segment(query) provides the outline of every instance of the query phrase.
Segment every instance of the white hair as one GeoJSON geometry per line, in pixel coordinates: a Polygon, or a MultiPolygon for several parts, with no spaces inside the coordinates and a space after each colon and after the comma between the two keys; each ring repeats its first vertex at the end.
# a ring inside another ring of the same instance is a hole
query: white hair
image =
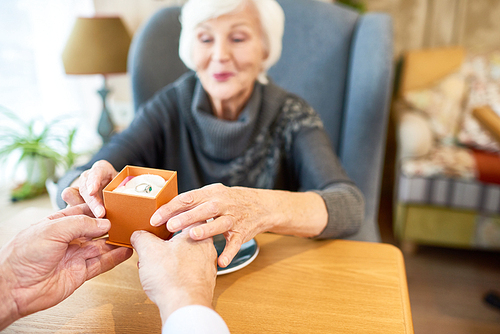
{"type": "Polygon", "coordinates": [[[179,55],[181,59],[187,67],[195,71],[196,69],[193,62],[193,57],[192,53],[196,27],[203,22],[233,12],[246,1],[252,1],[258,11],[264,39],[263,37],[264,48],[267,52],[267,57],[263,63],[263,70],[258,76],[258,81],[264,84],[268,82],[266,74],[268,69],[274,65],[280,58],[282,49],[282,40],[285,20],[284,13],[280,5],[274,0],[190,0],[183,6],[180,19],[182,27],[179,44],[179,55]]]}

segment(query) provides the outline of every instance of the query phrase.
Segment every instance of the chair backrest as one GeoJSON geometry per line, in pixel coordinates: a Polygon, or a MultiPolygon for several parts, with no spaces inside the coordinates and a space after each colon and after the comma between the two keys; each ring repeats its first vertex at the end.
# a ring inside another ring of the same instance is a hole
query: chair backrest
{"type": "MultiPolygon", "coordinates": [[[[362,15],[339,5],[312,0],[278,0],[285,13],[285,27],[282,56],[277,64],[270,69],[269,74],[272,80],[285,89],[302,97],[319,113],[334,147],[346,171],[366,196],[366,223],[353,239],[375,241],[380,239],[377,224],[377,216],[388,113],[392,72],[392,25],[389,15],[373,13],[362,15]]],[[[154,14],[134,37],[129,54],[129,71],[131,75],[135,110],[162,87],[174,81],[188,70],[178,57],[179,36],[181,27],[179,21],[180,7],[167,7],[154,14]]]]}

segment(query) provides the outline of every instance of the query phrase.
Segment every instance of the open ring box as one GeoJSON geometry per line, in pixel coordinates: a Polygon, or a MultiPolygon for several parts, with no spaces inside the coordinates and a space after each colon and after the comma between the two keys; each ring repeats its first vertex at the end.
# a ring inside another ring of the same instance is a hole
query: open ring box
{"type": "Polygon", "coordinates": [[[178,194],[177,181],[177,173],[172,171],[141,167],[129,166],[125,166],[103,190],[103,198],[106,211],[106,218],[111,221],[111,226],[107,243],[131,248],[130,238],[133,232],[137,230],[144,230],[152,233],[165,240],[171,236],[165,225],[154,227],[150,225],[150,218],[159,207],[167,203],[178,194]],[[122,182],[126,178],[130,176],[137,176],[147,174],[159,175],[166,181],[164,185],[155,197],[147,197],[139,195],[129,194],[117,192],[113,192],[122,182]]]}

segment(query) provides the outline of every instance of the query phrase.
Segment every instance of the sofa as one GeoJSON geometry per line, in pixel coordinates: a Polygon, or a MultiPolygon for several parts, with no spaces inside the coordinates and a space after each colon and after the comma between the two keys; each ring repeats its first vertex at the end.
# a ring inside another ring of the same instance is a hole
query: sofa
{"type": "Polygon", "coordinates": [[[475,54],[460,47],[451,47],[409,51],[404,55],[394,109],[397,132],[397,159],[394,203],[395,211],[393,227],[396,238],[403,244],[403,249],[414,250],[416,245],[424,244],[439,246],[496,250],[500,249],[500,134],[497,129],[500,121],[500,52],[475,54]]]}

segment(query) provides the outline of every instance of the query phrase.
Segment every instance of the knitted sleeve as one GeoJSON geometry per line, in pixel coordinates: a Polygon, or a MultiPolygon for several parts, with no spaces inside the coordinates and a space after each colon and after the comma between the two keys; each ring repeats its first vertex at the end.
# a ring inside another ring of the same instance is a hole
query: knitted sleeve
{"type": "Polygon", "coordinates": [[[356,233],[359,229],[364,218],[364,198],[361,192],[347,175],[341,165],[334,151],[328,136],[324,130],[318,115],[304,101],[297,101],[294,108],[302,112],[296,112],[296,116],[292,117],[288,155],[299,183],[299,191],[312,191],[319,194],[324,200],[328,213],[328,222],[326,227],[316,238],[324,239],[329,238],[342,238],[356,233]]]}

